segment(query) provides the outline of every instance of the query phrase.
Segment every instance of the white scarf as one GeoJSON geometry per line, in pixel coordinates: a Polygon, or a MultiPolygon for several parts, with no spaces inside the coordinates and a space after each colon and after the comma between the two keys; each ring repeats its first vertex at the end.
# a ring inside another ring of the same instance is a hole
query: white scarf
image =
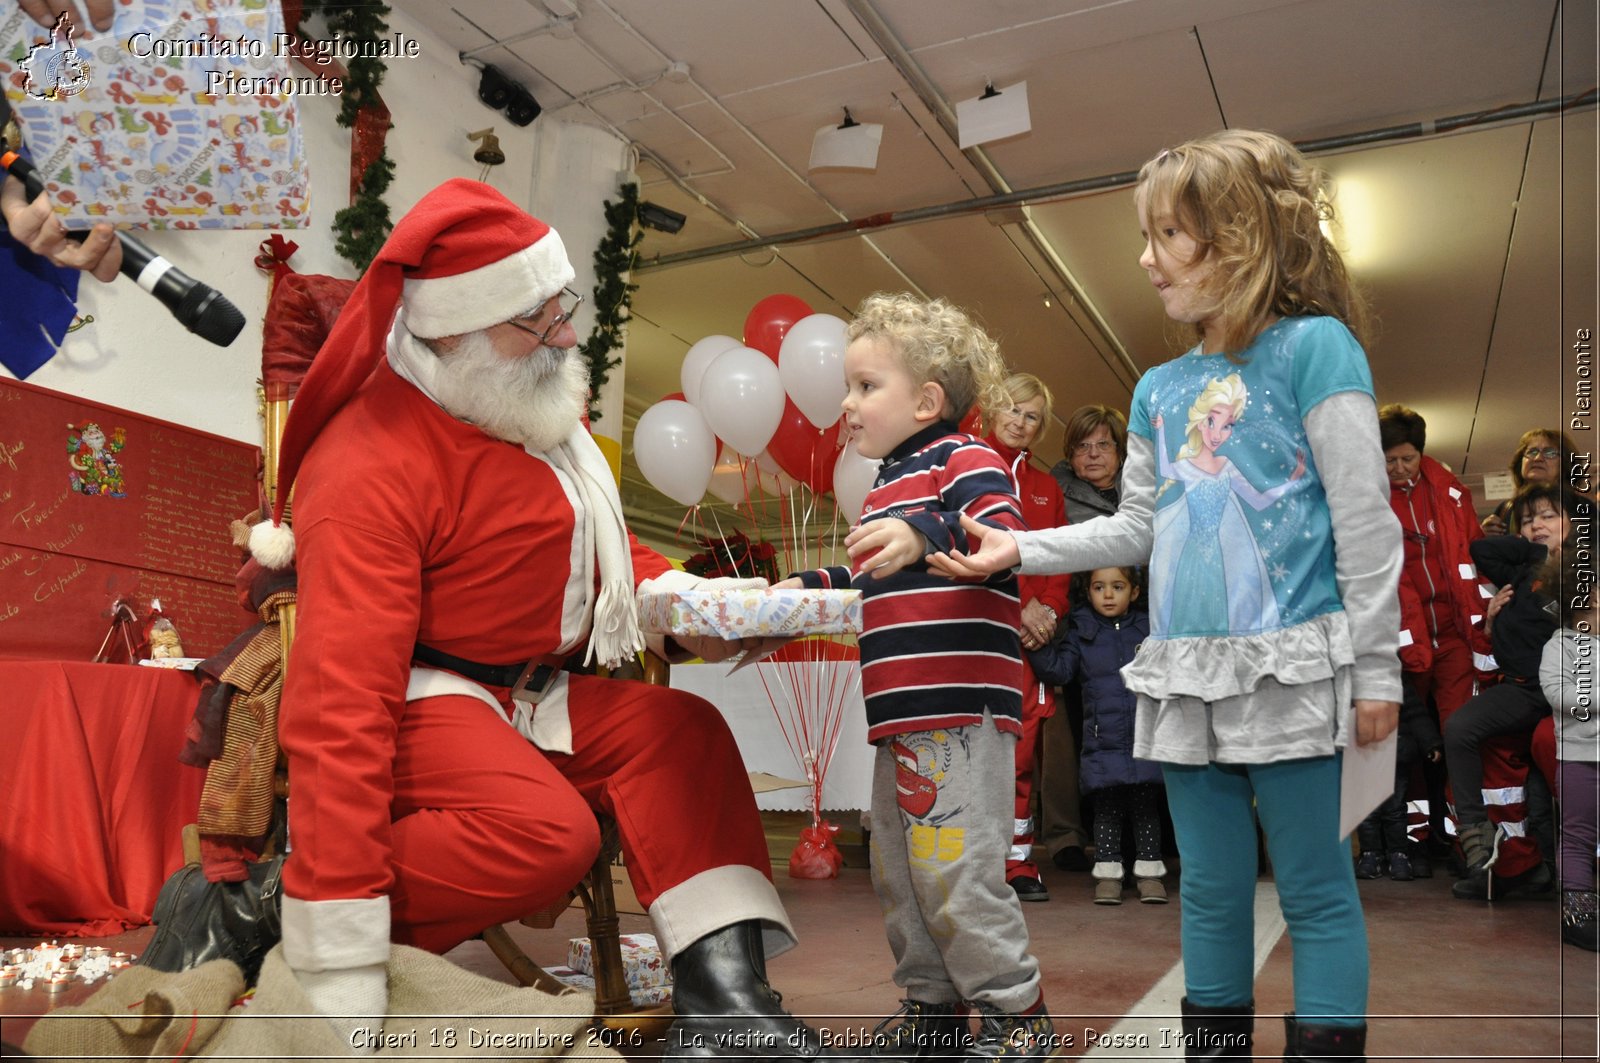
{"type": "MultiPolygon", "coordinates": [[[[578,581],[583,597],[581,616],[593,616],[585,664],[597,660],[610,669],[635,655],[644,647],[634,595],[634,575],[619,494],[608,462],[580,421],[561,444],[541,453],[528,452],[549,462],[572,482],[583,514],[578,531],[583,537],[583,570],[578,581]],[[596,560],[599,573],[599,595],[594,594],[596,560]]],[[[397,373],[437,403],[430,385],[438,368],[438,356],[404,326],[403,315],[398,315],[387,338],[388,361],[397,373]]]]}

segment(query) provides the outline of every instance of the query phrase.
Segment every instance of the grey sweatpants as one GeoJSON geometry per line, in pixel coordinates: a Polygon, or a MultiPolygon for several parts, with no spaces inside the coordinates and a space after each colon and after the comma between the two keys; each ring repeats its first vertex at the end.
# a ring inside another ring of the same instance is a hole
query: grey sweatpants
{"type": "Polygon", "coordinates": [[[884,912],[888,939],[896,961],[894,979],[910,999],[938,1003],[979,1001],[1009,1013],[1026,1011],[1040,999],[1040,978],[1018,898],[1005,881],[1004,866],[1013,831],[1014,735],[1000,733],[987,713],[983,725],[901,735],[881,743],[876,750],[872,792],[871,877],[884,912]]]}

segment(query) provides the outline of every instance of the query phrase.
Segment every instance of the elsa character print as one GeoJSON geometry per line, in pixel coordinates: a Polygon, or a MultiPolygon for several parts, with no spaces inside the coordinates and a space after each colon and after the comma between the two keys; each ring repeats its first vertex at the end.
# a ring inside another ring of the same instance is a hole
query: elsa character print
{"type": "Polygon", "coordinates": [[[1210,380],[1188,411],[1187,442],[1169,461],[1161,414],[1155,416],[1157,467],[1162,478],[1183,484],[1183,497],[1160,510],[1156,523],[1171,523],[1171,537],[1156,536],[1158,542],[1182,543],[1176,558],[1160,550],[1152,560],[1151,584],[1165,583],[1166,593],[1151,595],[1153,601],[1165,603],[1167,615],[1156,620],[1165,635],[1228,635],[1276,629],[1280,623],[1277,602],[1262,553],[1240,502],[1262,511],[1296,487],[1306,471],[1304,451],[1297,451],[1296,465],[1287,482],[1259,491],[1219,449],[1226,444],[1249,399],[1247,389],[1238,373],[1210,380]]]}

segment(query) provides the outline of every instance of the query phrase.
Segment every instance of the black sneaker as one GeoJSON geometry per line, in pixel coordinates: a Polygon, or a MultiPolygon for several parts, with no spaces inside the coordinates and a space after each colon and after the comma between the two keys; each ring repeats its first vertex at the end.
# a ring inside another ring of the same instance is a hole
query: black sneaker
{"type": "Polygon", "coordinates": [[[964,1006],[951,1003],[934,1003],[905,999],[897,1012],[877,1025],[873,1032],[870,1053],[874,1059],[901,1059],[948,1058],[962,1054],[972,1044],[964,1006]]]}
{"type": "Polygon", "coordinates": [[[1394,881],[1410,881],[1416,878],[1411,858],[1406,852],[1399,850],[1388,853],[1388,870],[1390,879],[1394,881]]]}
{"type": "Polygon", "coordinates": [[[1039,878],[1025,875],[1021,875],[1007,882],[1017,895],[1019,900],[1025,902],[1041,902],[1050,900],[1048,890],[1039,878]]]}
{"type": "Polygon", "coordinates": [[[1017,1060],[1040,1059],[1054,1055],[1057,1048],[1053,1025],[1041,999],[1029,1012],[1018,1014],[1004,1012],[980,1002],[974,1002],[973,1007],[980,1013],[981,1021],[974,1042],[965,1053],[966,1058],[1001,1060],[1017,1060]]]}
{"type": "Polygon", "coordinates": [[[1382,877],[1383,871],[1383,855],[1375,850],[1367,850],[1360,853],[1355,866],[1355,878],[1365,880],[1373,880],[1382,877]]]}

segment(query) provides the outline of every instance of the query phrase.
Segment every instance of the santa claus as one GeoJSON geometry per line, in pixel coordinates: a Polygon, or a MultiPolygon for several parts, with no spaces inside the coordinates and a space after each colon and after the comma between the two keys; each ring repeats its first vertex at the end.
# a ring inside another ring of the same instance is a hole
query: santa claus
{"type": "MultiPolygon", "coordinates": [[[[354,292],[302,385],[286,428],[279,466],[280,499],[294,486],[292,547],[279,509],[251,538],[262,562],[282,566],[292,549],[299,571],[300,613],[281,710],[280,735],[294,789],[282,906],[283,954],[317,1007],[347,1034],[386,1012],[385,963],[393,940],[442,953],[486,928],[557,902],[589,868],[599,848],[596,810],[616,820],[629,875],[673,970],[677,1014],[668,1055],[731,1053],[817,1055],[818,1035],[785,1012],[765,978],[764,957],[794,944],[793,932],[770,878],[770,856],[740,755],[718,711],[683,691],[568,672],[573,660],[617,664],[645,645],[636,621],[635,590],[699,584],[627,533],[609,466],[580,422],[589,382],[571,323],[573,271],[558,234],[484,184],[453,179],[428,194],[397,226],[354,292]]],[[[720,660],[740,650],[739,642],[680,640],[662,650],[720,660]]]]}

